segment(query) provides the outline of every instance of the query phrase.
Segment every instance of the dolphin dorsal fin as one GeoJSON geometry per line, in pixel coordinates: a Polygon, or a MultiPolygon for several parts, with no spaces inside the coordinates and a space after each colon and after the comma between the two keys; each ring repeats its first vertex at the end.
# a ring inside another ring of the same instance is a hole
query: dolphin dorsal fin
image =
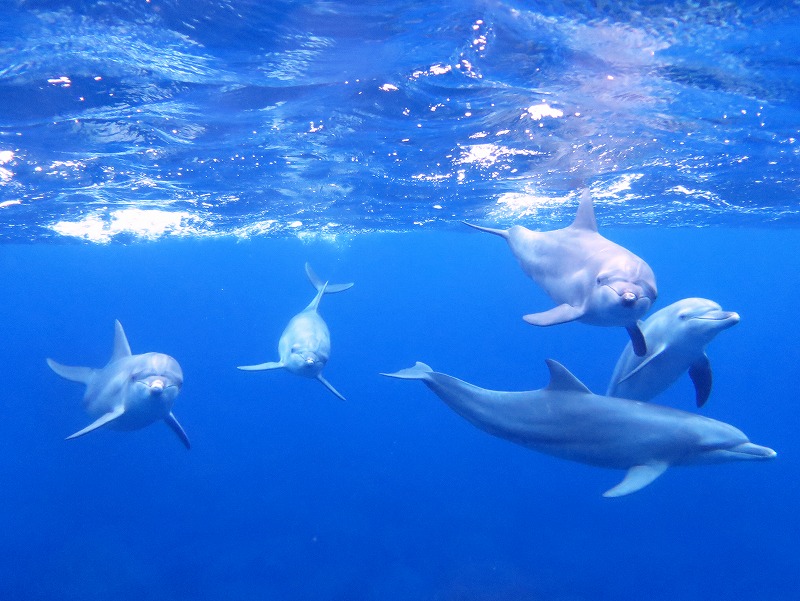
{"type": "Polygon", "coordinates": [[[584,189],[581,194],[581,197],[577,213],[571,227],[596,232],[598,231],[593,205],[593,201],[590,193],[588,189],[584,189]]]}
{"type": "Polygon", "coordinates": [[[546,389],[549,391],[565,391],[587,394],[592,394],[590,390],[566,368],[555,360],[547,359],[546,363],[550,372],[550,381],[546,389]]]}
{"type": "Polygon", "coordinates": [[[115,329],[114,346],[111,361],[115,361],[122,358],[127,357],[132,355],[131,350],[122,326],[119,320],[115,320],[115,329]]]}

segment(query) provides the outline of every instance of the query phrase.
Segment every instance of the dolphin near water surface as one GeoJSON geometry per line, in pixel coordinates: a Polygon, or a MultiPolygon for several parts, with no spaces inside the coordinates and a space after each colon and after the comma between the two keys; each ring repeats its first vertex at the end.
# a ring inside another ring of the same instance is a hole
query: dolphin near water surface
{"type": "Polygon", "coordinates": [[[646,353],[646,342],[639,329],[638,320],[645,315],[657,298],[655,275],[649,265],[633,253],[603,237],[598,231],[591,195],[584,189],[574,222],[569,227],[551,231],[537,232],[518,225],[506,230],[483,227],[464,222],[471,227],[503,237],[525,273],[551,297],[557,306],[547,311],[526,315],[522,318],[531,325],[548,326],[577,320],[589,324],[603,326],[622,326],[627,329],[636,354],[642,356],[646,353]]]}
{"type": "Polygon", "coordinates": [[[715,302],[700,298],[688,298],[676,302],[654,313],[640,326],[647,343],[647,354],[641,358],[633,352],[630,342],[626,347],[617,361],[606,395],[642,401],[648,401],[664,391],[687,370],[695,387],[697,407],[702,407],[709,397],[712,386],[712,372],[710,363],[705,351],[706,347],[717,334],[737,324],[740,319],[738,313],[725,311],[715,302]]]}
{"type": "Polygon", "coordinates": [[[189,439],[172,412],[172,408],[183,382],[183,375],[179,363],[169,355],[153,352],[133,355],[120,321],[115,321],[115,336],[112,356],[106,366],[100,369],[65,366],[48,358],[47,363],[54,372],[66,379],[85,384],[84,404],[88,413],[97,419],[91,424],[66,438],[77,438],[104,426],[120,430],[134,430],[142,428],[156,421],[162,420],[174,431],[186,448],[190,448],[189,439]]]}
{"type": "Polygon", "coordinates": [[[239,366],[238,369],[246,371],[258,371],[284,368],[297,375],[317,379],[331,392],[342,400],[346,399],[320,374],[329,359],[331,346],[329,329],[317,310],[323,295],[344,291],[352,287],[354,283],[338,284],[330,284],[319,279],[307,262],[305,267],[308,278],[317,290],[317,294],[308,306],[289,321],[280,338],[278,346],[280,360],[276,362],[268,362],[255,365],[239,366]]]}
{"type": "Polygon", "coordinates": [[[604,493],[605,497],[618,497],[638,491],[652,482],[671,466],[720,463],[736,461],[770,459],[777,455],[772,449],[751,443],[741,431],[731,425],[692,413],[658,405],[594,394],[557,361],[547,360],[551,380],[545,389],[522,392],[510,392],[486,390],[445,374],[436,372],[423,363],[385,376],[403,379],[420,380],[457,413],[485,432],[542,453],[600,467],[628,470],[622,482],[604,493]]]}

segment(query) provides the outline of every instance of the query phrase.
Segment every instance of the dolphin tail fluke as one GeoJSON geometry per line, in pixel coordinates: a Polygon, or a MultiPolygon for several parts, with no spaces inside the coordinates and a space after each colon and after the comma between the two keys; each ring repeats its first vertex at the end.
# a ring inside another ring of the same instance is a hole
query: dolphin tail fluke
{"type": "Polygon", "coordinates": [[[420,380],[424,380],[429,379],[430,375],[434,371],[429,366],[421,362],[416,362],[414,366],[397,371],[393,373],[382,373],[379,375],[401,379],[420,380]]]}
{"type": "Polygon", "coordinates": [[[641,329],[641,322],[638,322],[634,325],[625,327],[630,337],[634,354],[643,358],[647,353],[647,347],[645,339],[641,329]]]}
{"type": "Polygon", "coordinates": [[[109,423],[121,416],[124,412],[124,407],[120,406],[112,411],[105,414],[88,426],[71,435],[65,439],[68,440],[80,437],[109,423]]]}
{"type": "Polygon", "coordinates": [[[334,284],[328,283],[325,288],[326,282],[317,276],[317,275],[313,270],[308,262],[306,262],[305,267],[306,273],[313,286],[319,291],[325,286],[324,294],[331,294],[341,292],[350,288],[354,285],[354,283],[334,284]]]}
{"type": "Polygon", "coordinates": [[[647,486],[660,476],[669,467],[667,463],[661,462],[634,466],[629,469],[624,479],[618,485],[603,493],[603,497],[617,497],[627,495],[637,491],[647,486]]]}
{"type": "Polygon", "coordinates": [[[184,430],[180,424],[177,420],[171,411],[168,416],[164,418],[164,421],[170,428],[178,437],[187,449],[191,448],[190,442],[184,430]]]}
{"type": "Polygon", "coordinates": [[[93,368],[68,366],[60,364],[49,358],[46,360],[49,367],[57,374],[65,379],[86,384],[87,384],[95,370],[93,368]]]}
{"type": "Polygon", "coordinates": [[[320,374],[318,374],[316,379],[320,381],[327,389],[341,400],[344,401],[346,400],[344,396],[340,393],[320,374]]]}
{"type": "Polygon", "coordinates": [[[505,239],[508,239],[509,235],[507,230],[479,226],[465,221],[461,221],[466,225],[475,229],[502,237],[505,239]]]}
{"type": "Polygon", "coordinates": [[[245,371],[256,371],[269,370],[283,368],[284,364],[280,362],[267,362],[262,364],[243,366],[237,366],[237,369],[245,371]]]}

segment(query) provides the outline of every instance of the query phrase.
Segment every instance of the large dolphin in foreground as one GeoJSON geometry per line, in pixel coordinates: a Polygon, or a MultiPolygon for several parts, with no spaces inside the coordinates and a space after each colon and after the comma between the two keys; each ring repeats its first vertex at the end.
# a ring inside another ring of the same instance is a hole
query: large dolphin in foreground
{"type": "Polygon", "coordinates": [[[715,302],[700,298],[688,298],[676,302],[656,312],[643,323],[641,328],[647,343],[647,354],[643,357],[635,356],[629,343],[619,358],[607,391],[607,395],[643,401],[649,401],[666,389],[687,370],[695,387],[697,407],[703,406],[708,399],[712,386],[712,369],[704,349],[718,333],[738,323],[740,319],[738,313],[725,311],[715,302]]]}
{"type": "Polygon", "coordinates": [[[319,380],[324,386],[340,399],[346,400],[320,373],[330,357],[330,333],[326,324],[318,312],[318,306],[323,295],[343,291],[352,287],[354,283],[338,284],[331,284],[321,281],[313,271],[307,262],[305,267],[308,278],[317,290],[317,294],[308,306],[290,320],[280,338],[278,346],[280,360],[276,362],[269,362],[256,365],[239,366],[238,369],[248,371],[258,371],[284,368],[293,373],[302,376],[319,380]]]}
{"type": "Polygon", "coordinates": [[[493,435],[546,454],[596,466],[628,470],[621,483],[604,493],[606,497],[623,496],[637,491],[651,483],[670,466],[719,463],[743,460],[768,459],[777,456],[773,450],[750,442],[742,432],[731,425],[695,414],[657,405],[593,394],[562,365],[552,360],[546,360],[551,375],[549,385],[544,389],[522,392],[509,392],[486,390],[436,371],[422,363],[386,376],[404,379],[421,380],[452,409],[480,429],[493,435]]]}
{"type": "Polygon", "coordinates": [[[552,231],[536,232],[518,225],[505,230],[482,227],[467,223],[471,227],[503,237],[525,273],[551,297],[557,306],[547,311],[526,315],[522,318],[531,325],[546,326],[578,320],[588,324],[604,326],[624,326],[629,333],[636,355],[644,356],[647,344],[638,327],[638,321],[650,308],[657,296],[655,276],[647,263],[626,249],[601,236],[598,232],[591,195],[584,189],[574,222],[568,227],[552,231]]]}
{"type": "Polygon", "coordinates": [[[188,437],[172,412],[172,408],[183,382],[182,370],[175,359],[165,354],[152,352],[133,355],[121,324],[116,320],[113,355],[105,367],[98,369],[62,365],[48,358],[47,363],[54,372],[66,379],[86,384],[84,402],[87,413],[97,418],[92,424],[66,438],[76,438],[104,426],[120,430],[134,430],[142,428],[156,421],[163,420],[175,433],[188,449],[190,445],[188,437]]]}

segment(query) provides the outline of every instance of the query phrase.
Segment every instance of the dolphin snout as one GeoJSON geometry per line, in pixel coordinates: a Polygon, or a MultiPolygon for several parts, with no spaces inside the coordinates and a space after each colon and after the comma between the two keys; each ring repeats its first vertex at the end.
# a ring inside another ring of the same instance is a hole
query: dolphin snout
{"type": "Polygon", "coordinates": [[[637,295],[630,291],[625,291],[621,296],[622,303],[627,306],[635,304],[637,300],[637,295]]]}
{"type": "Polygon", "coordinates": [[[158,394],[162,393],[165,388],[165,384],[163,380],[159,379],[154,379],[150,384],[150,391],[154,394],[158,394]]]}

